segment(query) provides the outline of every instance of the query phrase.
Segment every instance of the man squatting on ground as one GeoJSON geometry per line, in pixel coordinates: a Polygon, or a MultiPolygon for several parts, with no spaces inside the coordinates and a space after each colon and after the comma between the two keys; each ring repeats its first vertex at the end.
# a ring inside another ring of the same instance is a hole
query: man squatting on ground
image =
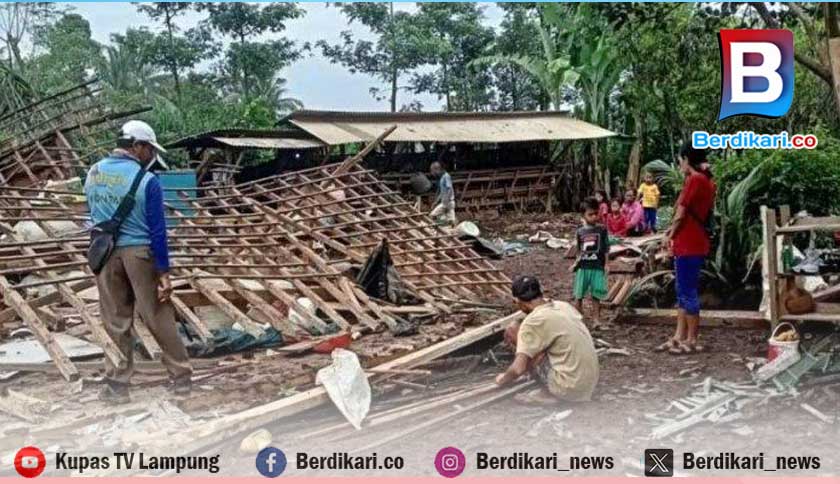
{"type": "MultiPolygon", "coordinates": [[[[186,350],[177,332],[173,306],[169,300],[172,290],[169,274],[169,260],[162,188],[156,176],[146,172],[135,194],[136,203],[120,228],[115,250],[96,279],[101,313],[106,331],[126,357],[126,364],[117,368],[106,358],[106,385],[100,394],[101,399],[119,403],[129,401],[129,382],[134,369],[132,328],[135,305],[142,319],[163,351],[162,360],[172,381],[171,388],[177,395],[190,393],[192,371],[186,350]]],[[[111,218],[141,169],[157,159],[158,153],[166,151],[157,143],[155,133],[148,124],[138,121],[130,121],[123,126],[115,150],[91,168],[86,178],[85,192],[93,223],[98,224],[111,218]]]]}
{"type": "Polygon", "coordinates": [[[457,221],[455,214],[455,209],[454,190],[451,177],[440,162],[435,162],[431,163],[430,170],[432,175],[439,178],[437,195],[435,200],[434,207],[429,215],[435,220],[442,220],[451,225],[455,225],[457,221]]]}
{"type": "Polygon", "coordinates": [[[509,384],[528,372],[544,387],[531,393],[526,400],[537,403],[556,403],[558,399],[566,401],[586,401],[590,400],[599,378],[599,365],[593,342],[588,330],[583,323],[581,314],[567,302],[549,301],[543,297],[539,281],[534,276],[520,276],[512,283],[512,292],[516,307],[527,315],[520,323],[511,325],[505,332],[505,340],[516,349],[514,361],[508,369],[496,377],[495,382],[501,386],[509,384]]]}

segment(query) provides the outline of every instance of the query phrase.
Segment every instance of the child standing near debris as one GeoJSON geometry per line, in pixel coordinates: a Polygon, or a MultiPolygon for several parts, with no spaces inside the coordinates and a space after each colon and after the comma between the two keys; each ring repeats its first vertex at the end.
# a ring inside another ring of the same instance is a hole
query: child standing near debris
{"type": "Polygon", "coordinates": [[[607,297],[607,254],[609,242],[607,229],[601,224],[599,214],[599,204],[595,198],[587,198],[582,205],[584,225],[578,229],[576,234],[578,254],[578,259],[574,265],[575,277],[573,291],[577,310],[582,313],[583,300],[588,294],[592,297],[592,313],[593,327],[600,326],[600,302],[607,297]]]}
{"type": "Polygon", "coordinates": [[[441,162],[436,161],[431,164],[430,169],[433,176],[438,178],[438,190],[433,210],[429,214],[432,218],[450,225],[454,227],[457,223],[455,212],[454,188],[451,177],[444,168],[441,162]]]}
{"type": "Polygon", "coordinates": [[[621,202],[618,198],[611,200],[610,211],[606,217],[606,224],[609,235],[620,237],[625,237],[627,234],[628,226],[625,218],[621,211],[621,202]]]}
{"type": "Polygon", "coordinates": [[[653,174],[649,171],[645,173],[643,182],[639,187],[637,193],[642,205],[644,213],[644,224],[647,232],[656,232],[658,206],[660,195],[660,190],[654,180],[653,174]]]}

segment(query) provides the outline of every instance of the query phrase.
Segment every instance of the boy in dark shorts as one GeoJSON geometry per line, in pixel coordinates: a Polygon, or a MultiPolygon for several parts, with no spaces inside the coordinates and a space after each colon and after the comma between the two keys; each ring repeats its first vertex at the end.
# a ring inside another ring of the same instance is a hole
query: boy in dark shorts
{"type": "Polygon", "coordinates": [[[607,229],[603,226],[600,219],[598,202],[593,198],[587,198],[582,205],[582,211],[584,223],[576,232],[578,258],[573,268],[575,275],[573,294],[577,310],[582,313],[583,300],[588,294],[592,297],[592,315],[593,327],[600,327],[600,302],[606,298],[608,292],[607,281],[607,259],[609,242],[607,229]]]}

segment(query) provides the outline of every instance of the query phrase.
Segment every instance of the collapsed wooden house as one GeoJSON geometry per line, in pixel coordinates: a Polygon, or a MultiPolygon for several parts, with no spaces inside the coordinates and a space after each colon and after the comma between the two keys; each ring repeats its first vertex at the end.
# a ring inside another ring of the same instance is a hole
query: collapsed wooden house
{"type": "MultiPolygon", "coordinates": [[[[173,279],[176,288],[172,300],[178,316],[198,338],[209,343],[213,334],[195,308],[212,306],[252,335],[260,335],[270,326],[278,331],[286,344],[314,345],[318,336],[337,332],[358,335],[386,330],[396,333],[441,315],[474,309],[475,305],[496,300],[507,293],[508,279],[495,267],[421,213],[367,169],[356,164],[381,138],[357,155],[341,163],[294,171],[246,183],[205,189],[201,194],[176,189],[167,197],[173,279]],[[405,290],[417,301],[398,304],[368,296],[355,281],[354,273],[385,239],[405,290]]],[[[52,335],[65,328],[68,319],[86,326],[89,339],[101,346],[106,357],[118,364],[124,358],[105,332],[96,305],[95,280],[86,264],[88,210],[78,188],[46,188],[42,182],[37,188],[0,184],[0,227],[4,234],[0,243],[0,290],[8,307],[0,311],[0,325],[25,324],[44,347],[66,380],[78,379],[79,371],[52,335]]],[[[136,335],[152,358],[161,352],[141,320],[136,326],[136,335]]]]}
{"type": "MultiPolygon", "coordinates": [[[[413,174],[427,172],[432,161],[442,161],[448,166],[456,191],[459,210],[470,211],[514,209],[551,211],[556,184],[563,174],[549,162],[553,143],[613,136],[612,132],[572,118],[562,112],[424,113],[380,113],[313,111],[297,111],[282,120],[277,130],[220,130],[191,136],[172,143],[166,148],[185,149],[191,164],[197,171],[199,185],[217,185],[246,181],[276,173],[328,164],[340,159],[357,146],[371,141],[389,126],[397,126],[380,149],[366,157],[366,166],[377,171],[395,190],[412,195],[410,179],[413,174]]],[[[421,195],[422,207],[429,208],[434,192],[421,195]]]]}

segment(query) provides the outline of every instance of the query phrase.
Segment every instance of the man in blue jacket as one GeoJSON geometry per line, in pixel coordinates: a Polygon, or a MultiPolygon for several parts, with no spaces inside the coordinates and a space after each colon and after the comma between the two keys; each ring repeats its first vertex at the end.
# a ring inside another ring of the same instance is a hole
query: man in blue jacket
{"type": "MultiPolygon", "coordinates": [[[[174,309],[169,300],[172,290],[169,274],[169,260],[162,188],[156,176],[149,172],[144,175],[135,195],[136,203],[120,228],[115,250],[97,277],[101,315],[106,330],[128,360],[123,366],[116,367],[106,358],[106,385],[100,393],[101,399],[121,404],[130,400],[128,387],[133,370],[133,337],[131,333],[135,308],[163,351],[162,361],[171,377],[174,394],[185,395],[190,393],[192,370],[185,347],[177,332],[174,309]]],[[[85,192],[93,223],[98,224],[111,218],[141,169],[156,161],[158,154],[165,151],[157,142],[155,133],[149,125],[140,121],[129,121],[122,127],[116,150],[90,168],[86,179],[85,192]]]]}

